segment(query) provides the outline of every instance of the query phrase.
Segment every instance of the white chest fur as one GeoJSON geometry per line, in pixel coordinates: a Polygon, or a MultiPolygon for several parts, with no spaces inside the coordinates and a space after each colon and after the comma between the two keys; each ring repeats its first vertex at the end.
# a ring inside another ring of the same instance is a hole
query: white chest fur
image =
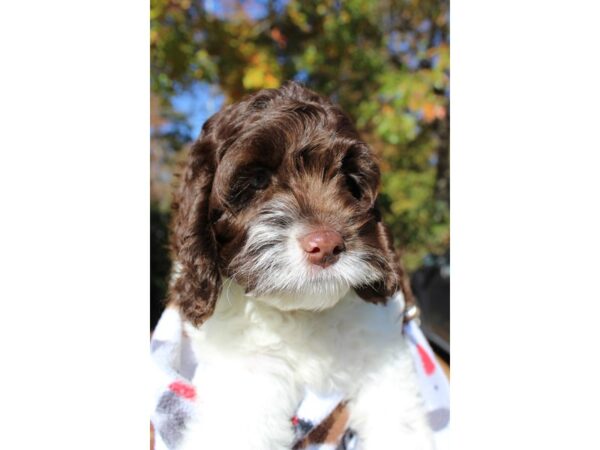
{"type": "Polygon", "coordinates": [[[422,408],[411,358],[402,334],[401,318],[402,302],[398,298],[385,306],[369,304],[350,291],[331,308],[321,311],[283,311],[257,299],[247,297],[240,286],[227,281],[213,315],[199,329],[188,325],[186,329],[200,365],[193,380],[198,390],[198,412],[196,424],[191,425],[184,448],[212,448],[289,449],[293,436],[289,421],[302,398],[305,388],[321,394],[341,392],[350,400],[351,425],[358,431],[364,449],[383,449],[403,441],[406,449],[431,448],[431,437],[422,408]],[[231,433],[233,420],[238,431],[231,433]]]}
{"type": "Polygon", "coordinates": [[[246,297],[240,286],[227,282],[213,315],[198,330],[188,326],[186,330],[192,339],[198,360],[211,365],[236,361],[242,364],[248,364],[255,370],[260,370],[259,364],[263,363],[268,371],[284,365],[292,374],[296,382],[317,390],[338,390],[350,393],[357,386],[357,380],[376,370],[395,354],[402,353],[405,347],[401,329],[401,317],[402,304],[398,301],[391,301],[385,306],[366,303],[351,290],[333,307],[323,311],[282,311],[254,298],[246,297]]]}

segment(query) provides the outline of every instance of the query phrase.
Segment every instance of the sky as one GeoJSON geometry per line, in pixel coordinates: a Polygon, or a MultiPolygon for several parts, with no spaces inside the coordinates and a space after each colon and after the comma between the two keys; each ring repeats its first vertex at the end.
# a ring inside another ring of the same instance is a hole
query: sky
{"type": "Polygon", "coordinates": [[[195,139],[200,133],[201,128],[205,121],[219,110],[223,105],[225,98],[217,86],[202,82],[197,82],[190,89],[180,94],[175,96],[171,99],[174,109],[178,112],[185,114],[191,126],[192,137],[195,139]]]}

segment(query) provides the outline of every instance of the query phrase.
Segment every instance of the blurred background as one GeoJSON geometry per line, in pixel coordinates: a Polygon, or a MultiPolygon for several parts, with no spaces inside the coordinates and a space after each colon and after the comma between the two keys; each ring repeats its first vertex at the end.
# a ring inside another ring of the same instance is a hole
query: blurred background
{"type": "Polygon", "coordinates": [[[397,246],[403,249],[404,264],[411,273],[412,286],[423,311],[423,329],[436,349],[449,361],[449,188],[449,0],[351,0],[347,1],[279,0],[220,1],[216,0],[151,0],[151,329],[162,311],[170,265],[167,248],[170,201],[178,163],[184,159],[188,146],[197,137],[204,121],[225,105],[261,88],[276,88],[286,80],[296,80],[337,102],[354,120],[363,137],[382,158],[381,202],[385,221],[391,228],[397,246]]]}

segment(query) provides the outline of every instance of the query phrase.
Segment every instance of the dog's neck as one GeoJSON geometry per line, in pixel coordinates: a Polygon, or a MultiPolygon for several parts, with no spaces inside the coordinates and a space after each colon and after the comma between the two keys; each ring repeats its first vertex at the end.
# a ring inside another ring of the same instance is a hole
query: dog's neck
{"type": "MultiPolygon", "coordinates": [[[[212,342],[211,347],[216,348],[223,354],[227,352],[268,353],[285,345],[292,349],[302,347],[318,333],[329,333],[332,328],[329,323],[332,317],[353,317],[351,312],[339,314],[341,309],[352,309],[351,305],[363,303],[352,290],[348,289],[343,297],[334,299],[324,307],[299,308],[286,305],[285,301],[299,303],[297,297],[285,298],[284,296],[258,297],[246,294],[244,287],[230,279],[225,279],[213,313],[200,327],[195,327],[188,323],[186,327],[189,335],[196,337],[197,342],[212,342]]],[[[308,298],[303,306],[310,305],[308,298]]],[[[210,351],[204,348],[200,353],[210,351]]]]}
{"type": "Polygon", "coordinates": [[[287,314],[296,312],[299,313],[316,313],[330,309],[334,307],[345,297],[352,292],[349,287],[339,291],[331,292],[297,293],[257,294],[248,291],[241,285],[230,279],[226,278],[224,281],[220,296],[216,306],[215,313],[228,315],[241,308],[246,310],[255,309],[271,313],[278,313],[287,314]]]}
{"type": "Polygon", "coordinates": [[[340,388],[349,389],[354,385],[351,380],[361,377],[365,368],[381,364],[380,355],[385,355],[383,349],[396,344],[401,337],[401,309],[397,302],[383,306],[365,302],[351,289],[331,307],[322,310],[282,309],[268,302],[247,296],[243,287],[229,279],[224,284],[212,316],[198,328],[189,323],[185,325],[186,332],[192,341],[192,347],[199,361],[240,361],[251,364],[275,364],[279,360],[294,368],[295,378],[305,385],[318,389],[340,388]],[[341,378],[330,375],[335,373],[343,374],[341,378]]]}
{"type": "MultiPolygon", "coordinates": [[[[248,301],[256,301],[281,311],[313,311],[317,312],[329,309],[335,306],[343,297],[347,295],[350,289],[351,288],[347,287],[326,291],[317,289],[313,292],[303,292],[289,293],[281,292],[273,294],[256,294],[252,292],[247,292],[244,290],[244,295],[248,301]]],[[[243,289],[240,285],[236,285],[237,288],[243,289]]]]}

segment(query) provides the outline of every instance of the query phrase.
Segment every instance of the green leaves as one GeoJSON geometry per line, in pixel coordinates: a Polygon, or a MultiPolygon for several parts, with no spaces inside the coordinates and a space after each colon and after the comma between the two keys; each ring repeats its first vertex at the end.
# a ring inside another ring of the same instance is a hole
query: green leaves
{"type": "MultiPolygon", "coordinates": [[[[171,97],[200,81],[216,84],[229,102],[236,101],[249,92],[278,86],[286,79],[300,79],[309,87],[323,94],[332,96],[354,119],[364,138],[381,156],[383,169],[382,196],[386,219],[398,241],[408,248],[408,268],[413,268],[426,251],[445,249],[449,239],[448,171],[449,119],[449,13],[447,0],[392,0],[384,3],[367,0],[305,0],[209,3],[195,0],[151,0],[151,37],[152,91],[163,111],[169,111],[171,97]]],[[[178,119],[171,114],[163,119],[175,125],[178,119]]],[[[172,171],[172,166],[164,165],[163,171],[172,171]]],[[[155,137],[155,145],[159,145],[160,137],[155,137]]]]}

